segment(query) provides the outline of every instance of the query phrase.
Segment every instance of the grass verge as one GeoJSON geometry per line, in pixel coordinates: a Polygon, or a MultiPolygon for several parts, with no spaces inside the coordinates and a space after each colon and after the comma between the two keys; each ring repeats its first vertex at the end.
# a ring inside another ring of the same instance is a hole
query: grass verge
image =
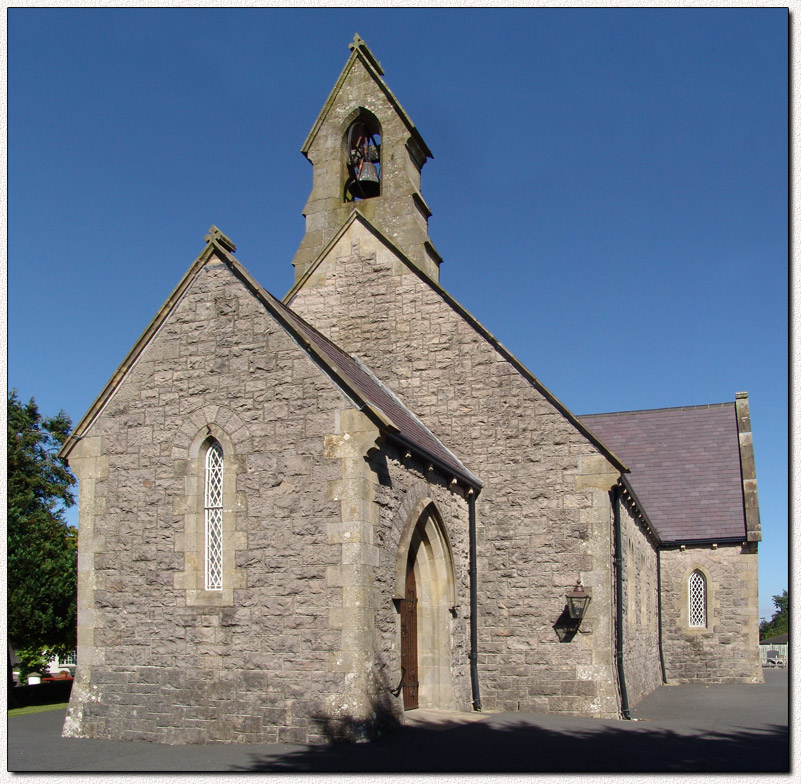
{"type": "Polygon", "coordinates": [[[64,702],[65,703],[59,703],[47,705],[43,705],[29,706],[8,710],[8,717],[30,714],[55,710],[64,710],[68,707],[68,703],[64,702]]]}

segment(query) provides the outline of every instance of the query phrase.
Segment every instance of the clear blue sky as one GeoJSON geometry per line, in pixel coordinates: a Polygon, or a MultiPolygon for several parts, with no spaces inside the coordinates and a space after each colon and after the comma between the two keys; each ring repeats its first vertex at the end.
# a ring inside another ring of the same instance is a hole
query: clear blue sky
{"type": "Polygon", "coordinates": [[[764,541],[760,548],[760,615],[771,616],[771,596],[787,587],[788,15],[784,9],[276,10],[74,10],[10,9],[8,17],[8,178],[9,386],[35,398],[46,415],[64,409],[77,423],[203,245],[203,235],[213,222],[236,242],[237,255],[264,286],[281,297],[292,285],[291,259],[303,233],[302,209],[311,187],[311,168],[298,151],[349,54],[347,44],[358,30],[384,66],[385,77],[436,156],[423,170],[423,193],[433,211],[429,232],[444,260],[441,282],[577,414],[731,401],[738,390],[750,393],[764,541]]]}

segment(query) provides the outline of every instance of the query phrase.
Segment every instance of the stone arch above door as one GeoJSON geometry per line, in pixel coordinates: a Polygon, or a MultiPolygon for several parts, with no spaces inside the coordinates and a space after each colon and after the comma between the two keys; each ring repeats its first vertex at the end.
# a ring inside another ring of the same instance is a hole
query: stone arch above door
{"type": "Polygon", "coordinates": [[[251,449],[251,438],[247,425],[233,412],[219,406],[207,406],[190,413],[173,439],[172,450],[175,476],[183,479],[183,493],[173,499],[173,510],[184,519],[176,539],[176,550],[184,553],[184,569],[174,574],[174,586],[185,590],[186,606],[231,607],[234,602],[234,590],[246,586],[246,573],[236,566],[236,553],[246,548],[247,538],[238,518],[246,508],[245,496],[237,491],[237,479],[246,469],[245,456],[251,449]],[[222,487],[221,530],[220,555],[221,559],[222,585],[219,590],[207,590],[205,583],[206,536],[204,521],[204,500],[205,459],[208,446],[213,443],[219,444],[225,463],[222,487]]]}
{"type": "Polygon", "coordinates": [[[432,498],[426,495],[415,499],[408,499],[401,511],[404,521],[397,547],[397,554],[395,572],[395,596],[403,595],[406,578],[406,566],[415,531],[425,514],[430,514],[432,523],[436,528],[437,534],[436,539],[441,542],[441,557],[443,561],[443,567],[447,568],[449,576],[448,585],[448,607],[457,605],[455,573],[453,554],[447,530],[437,507],[432,498]]]}

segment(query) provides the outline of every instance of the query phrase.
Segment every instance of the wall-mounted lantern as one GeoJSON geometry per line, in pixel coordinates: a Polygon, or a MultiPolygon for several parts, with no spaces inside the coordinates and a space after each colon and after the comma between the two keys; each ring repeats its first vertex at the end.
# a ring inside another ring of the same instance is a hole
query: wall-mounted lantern
{"type": "Polygon", "coordinates": [[[579,579],[574,588],[565,595],[567,603],[553,627],[561,643],[569,643],[579,631],[583,633],[591,633],[591,622],[587,621],[584,628],[580,629],[583,620],[586,616],[587,609],[591,600],[591,595],[586,592],[579,579]]]}
{"type": "Polygon", "coordinates": [[[574,589],[566,594],[569,615],[571,619],[580,622],[584,617],[592,597],[585,591],[579,578],[574,589]]]}

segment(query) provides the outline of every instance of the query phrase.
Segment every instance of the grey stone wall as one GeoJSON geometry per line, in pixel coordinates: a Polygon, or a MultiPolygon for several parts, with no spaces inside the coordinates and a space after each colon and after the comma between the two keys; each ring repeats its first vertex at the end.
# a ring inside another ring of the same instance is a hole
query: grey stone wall
{"type": "Polygon", "coordinates": [[[658,687],[662,682],[661,668],[659,656],[657,564],[657,553],[653,542],[648,538],[627,504],[621,499],[620,510],[623,547],[623,658],[627,692],[630,707],[636,706],[642,698],[658,687]]]}
{"type": "Polygon", "coordinates": [[[106,407],[72,460],[81,482],[79,671],[65,728],[65,735],[169,742],[302,742],[319,737],[318,717],[327,695],[343,694],[346,675],[329,667],[331,655],[342,648],[341,631],[329,623],[332,598],[327,569],[341,561],[341,545],[328,540],[325,521],[339,518],[339,505],[327,496],[327,482],[342,477],[342,459],[324,455],[325,436],[337,432],[338,412],[352,406],[221,263],[207,265],[106,407]],[[225,449],[225,476],[236,480],[225,496],[227,590],[219,593],[198,591],[190,528],[193,451],[209,432],[218,435],[225,449]]]}
{"type": "Polygon", "coordinates": [[[292,307],[345,349],[362,357],[486,485],[478,500],[480,638],[479,663],[483,704],[489,709],[529,709],[607,716],[618,716],[611,619],[612,581],[610,558],[611,516],[608,492],[617,475],[593,445],[482,336],[365,228],[354,223],[291,301],[292,307]],[[594,595],[584,632],[562,644],[553,627],[565,607],[565,595],[579,576],[594,595]]]}
{"type": "Polygon", "coordinates": [[[711,545],[666,549],[661,552],[663,607],[663,646],[668,681],[717,683],[736,682],[763,682],[763,677],[759,661],[758,642],[758,594],[757,543],[720,545],[715,548],[711,545]],[[696,568],[706,577],[707,593],[707,628],[690,628],[688,617],[688,579],[696,568]]]}

